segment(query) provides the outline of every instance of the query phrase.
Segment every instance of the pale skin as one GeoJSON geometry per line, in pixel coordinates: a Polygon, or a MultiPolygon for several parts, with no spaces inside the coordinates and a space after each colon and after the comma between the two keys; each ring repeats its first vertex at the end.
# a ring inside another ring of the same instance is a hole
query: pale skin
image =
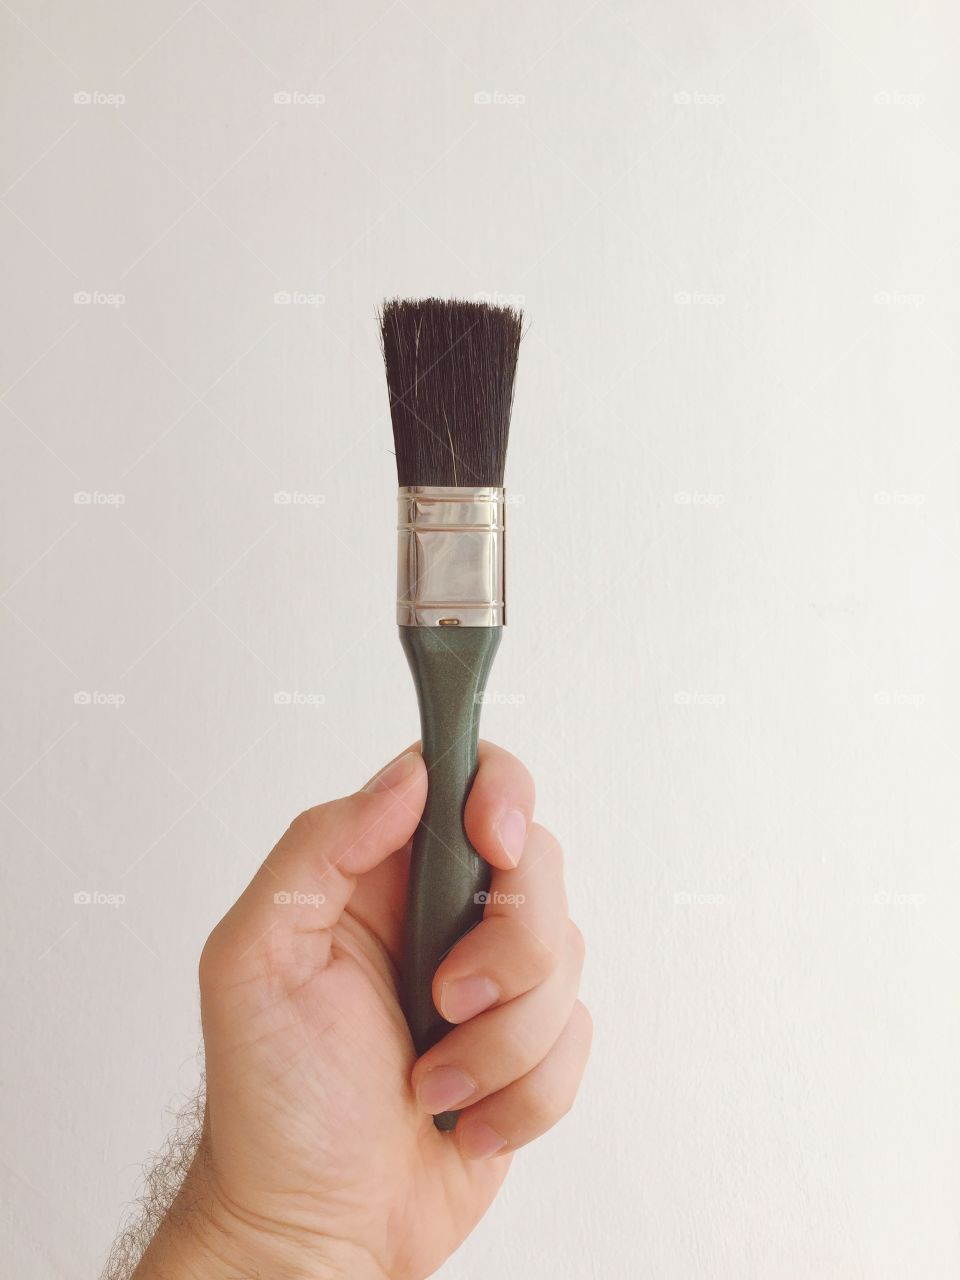
{"type": "Polygon", "coordinates": [[[295,819],[245,891],[209,937],[199,964],[208,1096],[202,1138],[186,1181],[135,1272],[136,1280],[420,1280],[431,1275],[462,1242],[490,1206],[509,1169],[514,1152],[551,1128],[571,1107],[587,1060],[591,1035],[590,1015],[577,998],[583,958],[582,937],[568,916],[559,844],[533,817],[534,785],[523,764],[501,749],[481,743],[479,768],[464,815],[471,843],[492,868],[491,896],[482,922],[444,958],[433,984],[434,1001],[454,1028],[418,1061],[398,1002],[398,981],[409,846],[426,798],[427,772],[416,749],[399,756],[356,794],[312,808],[295,819]],[[438,1132],[431,1115],[453,1108],[462,1112],[454,1134],[438,1132]]]}

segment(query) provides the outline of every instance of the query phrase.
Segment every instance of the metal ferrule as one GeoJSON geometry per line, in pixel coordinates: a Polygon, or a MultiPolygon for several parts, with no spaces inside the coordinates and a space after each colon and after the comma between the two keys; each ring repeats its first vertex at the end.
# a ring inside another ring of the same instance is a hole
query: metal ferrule
{"type": "Polygon", "coordinates": [[[505,507],[503,487],[401,487],[398,496],[398,566],[397,619],[400,626],[430,627],[435,626],[498,627],[505,623],[505,588],[504,559],[505,507]]]}

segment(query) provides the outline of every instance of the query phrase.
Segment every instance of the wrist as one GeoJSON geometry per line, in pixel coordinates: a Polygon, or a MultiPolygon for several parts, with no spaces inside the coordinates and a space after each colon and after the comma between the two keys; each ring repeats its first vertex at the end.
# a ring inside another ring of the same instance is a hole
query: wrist
{"type": "Polygon", "coordinates": [[[199,1174],[194,1166],[154,1237],[134,1275],[133,1280],[391,1280],[387,1273],[367,1250],[349,1241],[307,1232],[294,1232],[238,1211],[213,1190],[208,1178],[199,1174]]]}

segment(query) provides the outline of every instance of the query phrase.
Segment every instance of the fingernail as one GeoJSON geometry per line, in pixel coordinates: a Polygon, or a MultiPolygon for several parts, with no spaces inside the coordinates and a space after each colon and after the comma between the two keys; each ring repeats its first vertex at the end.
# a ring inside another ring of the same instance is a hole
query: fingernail
{"type": "Polygon", "coordinates": [[[441,985],[440,1000],[441,1013],[446,1020],[453,1023],[461,1023],[466,1021],[495,1004],[500,996],[499,988],[491,979],[481,976],[473,976],[446,982],[441,985]]]}
{"type": "Polygon", "coordinates": [[[450,1066],[440,1066],[429,1071],[422,1079],[417,1089],[417,1099],[423,1109],[432,1114],[438,1114],[455,1108],[477,1092],[477,1084],[458,1068],[450,1066]]]}
{"type": "Polygon", "coordinates": [[[501,844],[508,858],[514,867],[518,864],[524,848],[527,826],[524,814],[520,810],[514,809],[507,812],[501,819],[497,829],[501,844]]]}
{"type": "Polygon", "coordinates": [[[491,1126],[480,1120],[476,1120],[462,1126],[459,1135],[459,1146],[462,1153],[469,1159],[487,1159],[507,1145],[507,1140],[494,1130],[491,1126]]]}
{"type": "Polygon", "coordinates": [[[366,783],[362,790],[369,793],[392,789],[402,783],[412,774],[419,753],[410,750],[389,764],[366,783]]]}

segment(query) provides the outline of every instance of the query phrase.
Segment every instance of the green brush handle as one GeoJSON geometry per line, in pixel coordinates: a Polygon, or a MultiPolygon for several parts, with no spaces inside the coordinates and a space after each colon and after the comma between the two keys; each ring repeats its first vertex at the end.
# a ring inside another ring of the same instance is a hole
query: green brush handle
{"type": "MultiPolygon", "coordinates": [[[[470,845],[463,824],[464,807],[476,771],[481,696],[501,637],[501,627],[399,627],[400,637],[414,678],[420,711],[423,758],[429,772],[427,803],[413,841],[406,911],[403,981],[405,1013],[418,1056],[434,1045],[452,1026],[437,1011],[432,998],[432,981],[441,960],[460,938],[482,919],[484,906],[476,897],[489,889],[490,869],[470,845]]],[[[448,1131],[455,1127],[457,1112],[435,1116],[437,1128],[448,1131]]]]}

